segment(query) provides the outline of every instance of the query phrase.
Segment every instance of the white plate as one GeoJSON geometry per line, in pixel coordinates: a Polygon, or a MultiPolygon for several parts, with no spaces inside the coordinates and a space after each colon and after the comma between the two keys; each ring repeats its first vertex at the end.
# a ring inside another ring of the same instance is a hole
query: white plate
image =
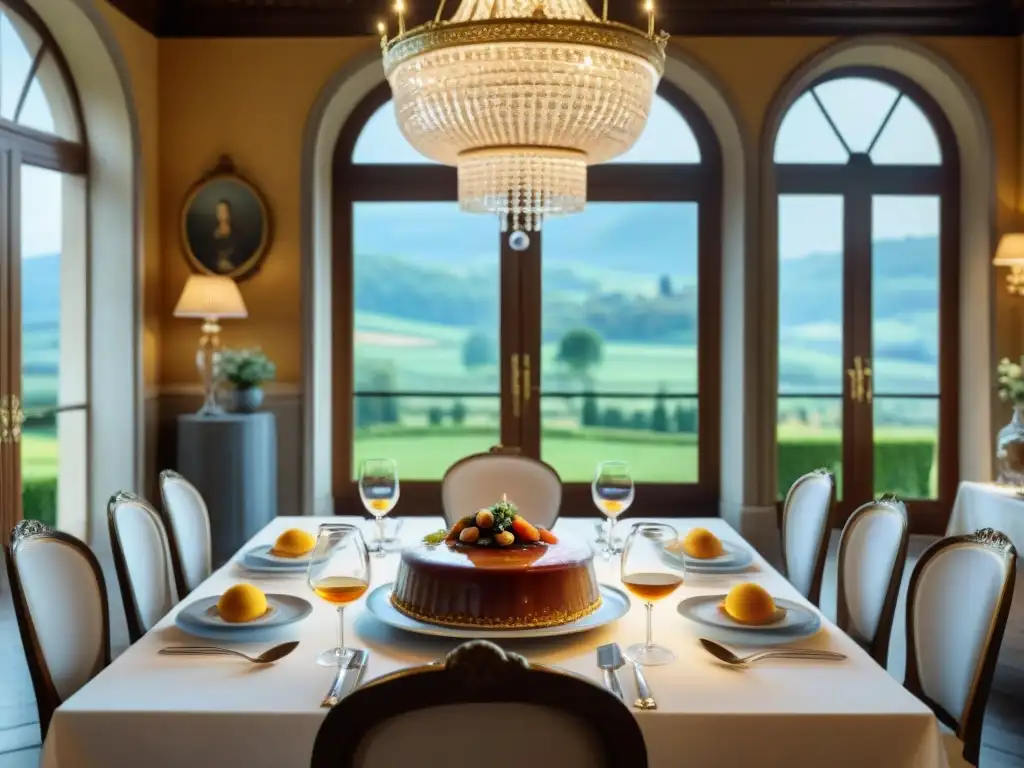
{"type": "Polygon", "coordinates": [[[267,544],[247,550],[237,562],[248,571],[283,574],[296,573],[305,573],[309,562],[308,558],[300,561],[295,560],[280,562],[274,562],[269,559],[256,556],[257,551],[268,549],[267,544]]]}
{"type": "Polygon", "coordinates": [[[630,609],[630,599],[624,591],[606,584],[599,585],[603,603],[596,611],[576,621],[551,627],[515,630],[494,630],[447,627],[420,621],[407,616],[394,608],[390,600],[393,583],[389,583],[373,589],[366,601],[366,607],[370,614],[382,622],[396,628],[421,634],[460,639],[500,639],[549,637],[577,633],[603,626],[624,616],[630,609]]]}
{"type": "Polygon", "coordinates": [[[732,573],[741,571],[747,568],[753,560],[753,555],[747,547],[727,541],[722,541],[724,553],[719,557],[707,559],[699,559],[688,556],[680,551],[667,548],[663,548],[663,553],[666,559],[676,567],[697,573],[732,573]]]}
{"type": "Polygon", "coordinates": [[[722,616],[718,608],[725,595],[691,597],[679,603],[677,610],[683,617],[703,626],[709,638],[728,644],[762,646],[781,644],[812,636],[820,630],[822,622],[819,614],[789,600],[779,599],[776,604],[787,609],[786,620],[773,625],[759,626],[744,625],[733,622],[722,616]],[[709,620],[713,614],[715,620],[709,620]]]}
{"type": "Polygon", "coordinates": [[[304,567],[308,566],[312,553],[312,551],[301,556],[295,557],[284,557],[273,554],[273,545],[259,545],[247,551],[247,556],[255,560],[264,561],[271,564],[290,566],[296,566],[300,564],[304,567]]]}
{"type": "Polygon", "coordinates": [[[216,605],[221,596],[210,596],[197,599],[182,608],[177,615],[175,620],[179,627],[189,632],[197,628],[216,630],[220,632],[242,633],[284,626],[302,620],[312,612],[312,605],[301,597],[284,594],[267,594],[268,610],[263,616],[250,622],[234,623],[226,621],[219,615],[216,605]]]}

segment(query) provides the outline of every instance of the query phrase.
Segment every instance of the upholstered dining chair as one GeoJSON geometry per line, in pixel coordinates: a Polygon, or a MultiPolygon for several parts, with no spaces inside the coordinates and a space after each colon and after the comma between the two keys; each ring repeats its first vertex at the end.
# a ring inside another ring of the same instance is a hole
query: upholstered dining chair
{"type": "Polygon", "coordinates": [[[527,764],[535,768],[647,768],[646,746],[634,715],[616,696],[580,677],[539,666],[531,666],[523,657],[506,652],[488,641],[471,641],[449,652],[444,664],[425,665],[389,674],[349,694],[327,715],[317,734],[312,753],[312,768],[388,768],[409,763],[410,750],[416,748],[414,764],[419,768],[469,768],[485,764],[490,768],[520,768],[527,764]],[[479,736],[483,728],[490,736],[479,736]]]}
{"type": "Polygon", "coordinates": [[[819,469],[802,476],[795,481],[789,490],[784,503],[782,517],[782,551],[784,568],[788,579],[803,595],[815,605],[819,603],[831,527],[834,496],[834,478],[827,470],[819,469]]]}
{"type": "Polygon", "coordinates": [[[158,513],[148,502],[132,493],[120,491],[108,501],[108,521],[114,562],[123,601],[130,641],[134,643],[172,609],[177,601],[171,570],[167,539],[163,524],[158,513]]]}
{"type": "Polygon", "coordinates": [[[46,736],[54,710],[110,663],[109,607],[102,570],[95,556],[86,544],[69,534],[54,530],[39,521],[26,520],[17,523],[5,545],[6,563],[16,618],[36,698],[42,737],[46,736]]]}
{"type": "Polygon", "coordinates": [[[210,575],[211,569],[212,547],[210,522],[207,505],[198,490],[180,474],[172,470],[163,470],[159,477],[162,506],[161,515],[168,540],[176,587],[179,598],[188,594],[210,575]]]}
{"type": "Polygon", "coordinates": [[[967,764],[976,766],[979,758],[984,714],[1013,595],[1016,571],[1016,550],[1008,538],[1000,532],[987,527],[968,535],[949,537],[938,541],[922,554],[911,575],[907,598],[907,657],[905,687],[930,707],[944,727],[943,741],[951,768],[967,764]]]}
{"type": "Polygon", "coordinates": [[[442,499],[445,518],[449,526],[461,518],[492,505],[506,495],[532,524],[551,529],[558,518],[562,494],[562,481],[554,468],[544,462],[496,447],[489,452],[471,455],[458,461],[447,470],[442,482],[442,499]]]}
{"type": "Polygon", "coordinates": [[[854,511],[844,526],[839,543],[837,586],[837,625],[865,648],[884,669],[887,665],[889,644],[896,605],[905,565],[908,542],[908,518],[904,504],[893,497],[868,502],[854,511]]]}

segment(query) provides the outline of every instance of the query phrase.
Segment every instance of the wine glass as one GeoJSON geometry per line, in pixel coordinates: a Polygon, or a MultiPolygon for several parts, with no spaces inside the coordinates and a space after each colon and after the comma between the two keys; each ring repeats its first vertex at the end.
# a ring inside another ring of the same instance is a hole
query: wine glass
{"type": "Polygon", "coordinates": [[[598,464],[592,487],[593,502],[606,517],[603,554],[608,557],[616,553],[612,536],[615,519],[629,508],[633,501],[635,493],[629,465],[620,461],[606,461],[598,464]]]}
{"type": "Polygon", "coordinates": [[[307,581],[313,592],[320,598],[337,607],[338,621],[337,646],[321,653],[315,661],[322,666],[341,666],[347,664],[354,652],[344,646],[344,607],[361,597],[368,589],[370,578],[370,560],[365,540],[357,527],[349,524],[326,523],[319,526],[315,545],[307,570],[307,581]]]}
{"type": "Polygon", "coordinates": [[[677,539],[677,532],[672,526],[658,523],[635,523],[626,539],[621,560],[621,579],[625,587],[636,596],[645,600],[646,615],[646,642],[630,645],[626,650],[626,655],[640,665],[661,665],[674,660],[675,656],[671,650],[654,644],[652,638],[652,614],[654,601],[663,599],[673,593],[683,582],[683,575],[667,565],[662,557],[662,548],[677,539]]]}
{"type": "Polygon", "coordinates": [[[396,463],[393,459],[365,459],[360,465],[358,481],[360,497],[365,509],[376,519],[377,538],[371,550],[378,556],[383,557],[385,553],[384,544],[386,537],[383,521],[385,516],[393,509],[399,498],[399,482],[396,463]]]}

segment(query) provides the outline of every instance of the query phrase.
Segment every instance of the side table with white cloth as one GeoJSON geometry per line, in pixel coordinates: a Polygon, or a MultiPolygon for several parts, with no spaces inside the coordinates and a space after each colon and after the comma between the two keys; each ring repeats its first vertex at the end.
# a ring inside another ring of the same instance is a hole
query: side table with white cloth
{"type": "MultiPolygon", "coordinates": [[[[723,766],[828,766],[832,768],[942,768],[947,764],[934,715],[826,618],[820,631],[799,645],[838,651],[850,657],[842,662],[775,660],[740,670],[717,663],[697,642],[704,632],[676,612],[677,602],[688,597],[718,594],[743,581],[756,581],[775,595],[816,610],[755,551],[749,572],[727,575],[688,574],[682,586],[654,610],[654,637],[676,653],[675,662],[643,670],[658,704],[657,711],[634,711],[644,736],[652,768],[723,766]]],[[[267,592],[299,595],[313,602],[313,613],[258,643],[233,643],[237,649],[259,652],[278,642],[300,640],[299,648],[276,664],[258,668],[233,658],[158,656],[163,646],[197,643],[174,624],[177,608],[55,713],[43,750],[43,768],[169,768],[236,765],[248,768],[308,768],[313,741],[325,714],[320,705],[335,671],[315,664],[314,658],[335,641],[336,610],[311,595],[304,574],[253,573],[242,566],[239,555],[202,583],[186,601],[218,595],[235,582],[251,581],[267,592]]],[[[596,648],[613,641],[624,647],[645,637],[645,609],[635,598],[625,616],[612,624],[577,635],[497,642],[534,662],[554,665],[601,685],[596,648]]],[[[366,609],[363,598],[345,610],[346,644],[370,651],[365,682],[397,670],[437,660],[462,641],[406,633],[378,622],[366,609]]],[[[312,529],[322,521],[365,523],[358,519],[278,517],[242,549],[272,543],[280,532],[299,523],[312,529]]],[[[681,530],[702,525],[732,545],[750,547],[727,523],[717,519],[663,520],[681,530]]],[[[415,544],[442,525],[440,518],[406,518],[402,534],[405,545],[415,544]]],[[[400,554],[372,559],[370,591],[395,579],[400,554]]],[[[559,535],[588,541],[594,535],[594,519],[562,518],[553,529],[559,535]]],[[[410,757],[419,749],[486,749],[451,732],[432,744],[410,745],[410,757]]],[[[621,587],[618,558],[594,558],[599,582],[621,587]]],[[[627,666],[619,673],[629,703],[636,690],[627,666]]]]}
{"type": "Polygon", "coordinates": [[[1010,538],[1018,553],[1018,565],[1014,598],[1007,623],[993,684],[994,688],[1018,696],[1024,688],[1024,564],[1020,559],[1024,554],[1024,498],[1015,487],[993,483],[961,482],[946,531],[946,536],[963,535],[982,528],[992,528],[1000,531],[1010,538]]]}

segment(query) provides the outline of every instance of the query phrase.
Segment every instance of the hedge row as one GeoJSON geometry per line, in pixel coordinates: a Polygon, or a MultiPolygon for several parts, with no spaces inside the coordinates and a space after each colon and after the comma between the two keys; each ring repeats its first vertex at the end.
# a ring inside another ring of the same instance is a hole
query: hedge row
{"type": "Polygon", "coordinates": [[[56,478],[35,478],[23,480],[22,493],[24,519],[38,520],[52,526],[56,525],[57,484],[56,478]]]}

